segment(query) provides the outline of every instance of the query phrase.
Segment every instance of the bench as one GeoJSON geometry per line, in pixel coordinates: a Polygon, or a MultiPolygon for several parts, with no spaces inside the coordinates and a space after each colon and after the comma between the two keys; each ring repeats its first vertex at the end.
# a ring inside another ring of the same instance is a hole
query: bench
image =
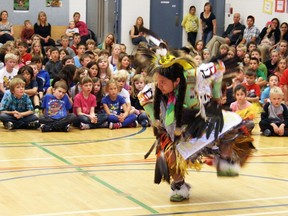
{"type": "MultiPolygon", "coordinates": [[[[55,40],[56,43],[61,37],[61,36],[65,34],[67,27],[68,26],[51,26],[51,38],[55,40]]],[[[15,40],[16,38],[20,38],[21,36],[21,32],[23,28],[23,25],[13,25],[14,35],[15,40]]]]}

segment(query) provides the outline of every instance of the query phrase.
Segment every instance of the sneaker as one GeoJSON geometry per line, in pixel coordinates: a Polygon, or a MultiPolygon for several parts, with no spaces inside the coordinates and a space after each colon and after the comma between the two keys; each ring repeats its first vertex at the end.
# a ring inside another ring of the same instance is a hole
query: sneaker
{"type": "Polygon", "coordinates": [[[82,130],[90,129],[90,125],[88,124],[82,123],[81,121],[80,128],[82,130]]]}
{"type": "Polygon", "coordinates": [[[64,132],[69,132],[70,130],[70,124],[66,125],[64,128],[64,132]]]}
{"type": "Polygon", "coordinates": [[[263,135],[268,137],[271,136],[271,131],[269,129],[265,129],[267,130],[264,130],[263,135]]]}
{"type": "Polygon", "coordinates": [[[120,123],[114,123],[110,122],[109,124],[109,128],[112,129],[118,129],[122,127],[122,124],[120,123]]]}
{"type": "Polygon", "coordinates": [[[141,124],[142,127],[148,127],[149,124],[148,119],[147,121],[146,119],[142,121],[141,124]]]}
{"type": "Polygon", "coordinates": [[[37,129],[38,127],[39,129],[40,124],[38,120],[31,122],[28,123],[28,127],[37,129]]]}
{"type": "Polygon", "coordinates": [[[138,122],[136,120],[130,124],[129,127],[134,128],[138,127],[138,122]]]}
{"type": "Polygon", "coordinates": [[[108,128],[108,126],[109,126],[107,121],[105,122],[99,126],[101,127],[99,128],[108,128]]]}
{"type": "Polygon", "coordinates": [[[191,187],[191,186],[183,181],[178,183],[173,182],[171,185],[170,201],[173,202],[180,202],[184,200],[189,199],[189,191],[191,187]]]}
{"type": "Polygon", "coordinates": [[[7,122],[6,125],[5,129],[6,128],[9,130],[13,130],[14,128],[14,124],[11,122],[7,122]]]}
{"type": "Polygon", "coordinates": [[[51,127],[47,125],[43,124],[41,124],[40,128],[41,132],[48,132],[52,131],[51,127]]]}

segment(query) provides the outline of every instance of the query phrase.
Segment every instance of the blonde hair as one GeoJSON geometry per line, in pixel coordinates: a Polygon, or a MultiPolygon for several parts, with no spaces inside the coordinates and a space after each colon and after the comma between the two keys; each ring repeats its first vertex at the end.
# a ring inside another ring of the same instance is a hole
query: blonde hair
{"type": "Polygon", "coordinates": [[[272,94],[276,95],[274,94],[278,95],[281,95],[283,98],[284,94],[281,88],[276,86],[270,89],[270,97],[272,94]]]}
{"type": "Polygon", "coordinates": [[[119,87],[116,81],[117,80],[111,79],[107,82],[107,83],[105,87],[105,91],[108,92],[110,84],[115,84],[118,90],[119,90],[119,87]]]}
{"type": "Polygon", "coordinates": [[[30,53],[32,56],[37,55],[38,55],[42,58],[44,58],[42,51],[42,46],[40,42],[41,41],[35,41],[31,44],[31,48],[30,53]],[[34,49],[35,45],[36,45],[39,44],[40,46],[40,48],[39,53],[34,53],[34,49]]]}
{"type": "Polygon", "coordinates": [[[6,63],[7,61],[11,59],[17,61],[18,59],[18,58],[15,54],[11,53],[7,53],[4,58],[4,62],[6,63]]]}
{"type": "Polygon", "coordinates": [[[123,80],[123,78],[126,82],[128,80],[129,74],[127,70],[121,69],[123,70],[119,70],[113,77],[116,81],[123,80]]]}
{"type": "Polygon", "coordinates": [[[13,93],[16,86],[20,84],[21,85],[25,86],[25,82],[20,78],[14,78],[10,81],[9,85],[10,91],[13,93]]]}
{"type": "Polygon", "coordinates": [[[44,15],[46,19],[45,20],[45,26],[48,26],[47,17],[46,13],[44,11],[40,11],[38,14],[37,24],[40,25],[40,16],[43,15],[44,15]]]}
{"type": "Polygon", "coordinates": [[[132,98],[137,98],[137,96],[139,92],[136,88],[135,83],[136,82],[142,80],[143,80],[146,85],[147,81],[146,81],[144,76],[141,74],[135,74],[137,75],[133,76],[131,82],[132,80],[132,84],[131,93],[132,98]]]}

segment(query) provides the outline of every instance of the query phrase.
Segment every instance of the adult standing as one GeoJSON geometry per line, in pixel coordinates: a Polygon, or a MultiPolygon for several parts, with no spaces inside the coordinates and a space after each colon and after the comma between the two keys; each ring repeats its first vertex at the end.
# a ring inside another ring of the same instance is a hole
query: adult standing
{"type": "Polygon", "coordinates": [[[194,47],[196,42],[197,34],[199,27],[199,20],[197,16],[196,15],[196,8],[195,6],[191,6],[189,9],[189,13],[185,16],[181,24],[182,26],[183,27],[184,27],[188,37],[187,38],[189,43],[194,47]]]}
{"type": "Polygon", "coordinates": [[[90,38],[89,33],[89,31],[86,23],[82,21],[80,21],[80,14],[79,12],[75,12],[73,15],[73,17],[75,24],[76,28],[80,29],[79,30],[79,33],[81,37],[81,43],[85,44],[88,39],[90,38]]]}
{"type": "Polygon", "coordinates": [[[213,12],[212,11],[212,5],[208,2],[206,2],[204,6],[204,10],[200,15],[200,22],[202,29],[202,40],[203,40],[205,45],[207,44],[216,33],[216,18],[213,12]]]}
{"type": "Polygon", "coordinates": [[[55,42],[51,37],[51,26],[48,22],[47,20],[47,16],[45,12],[44,11],[40,11],[38,14],[38,18],[36,23],[34,25],[34,33],[39,35],[40,37],[42,47],[47,46],[55,46],[55,42]]]}
{"type": "Polygon", "coordinates": [[[143,29],[144,23],[143,18],[139,16],[136,20],[135,26],[134,24],[130,31],[130,36],[132,40],[133,45],[138,45],[141,41],[142,43],[142,41],[147,43],[147,41],[144,34],[141,29],[142,27],[143,29]]]}
{"type": "Polygon", "coordinates": [[[216,56],[219,50],[220,45],[225,44],[225,43],[228,45],[237,45],[237,43],[241,41],[245,27],[245,26],[240,23],[240,15],[239,13],[235,13],[233,17],[233,23],[228,25],[226,30],[225,31],[222,35],[222,37],[215,35],[212,38],[206,46],[210,51],[212,56],[216,56]]]}
{"type": "Polygon", "coordinates": [[[12,40],[12,41],[14,40],[13,33],[14,35],[13,26],[8,20],[8,12],[6,10],[2,10],[0,14],[1,19],[0,24],[0,43],[4,44],[5,43],[8,41],[12,40]]]}

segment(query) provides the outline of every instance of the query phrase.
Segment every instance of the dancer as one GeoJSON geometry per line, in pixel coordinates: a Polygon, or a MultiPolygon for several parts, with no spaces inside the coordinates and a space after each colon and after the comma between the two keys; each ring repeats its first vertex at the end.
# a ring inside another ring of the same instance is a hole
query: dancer
{"type": "MultiPolygon", "coordinates": [[[[224,65],[222,61],[211,62],[207,64],[203,64],[197,69],[191,60],[182,58],[177,58],[168,53],[159,59],[148,50],[142,50],[140,49],[136,55],[136,59],[143,64],[150,62],[151,67],[149,71],[148,75],[154,75],[156,83],[154,92],[152,86],[146,86],[138,95],[139,100],[153,124],[156,140],[153,146],[156,146],[156,153],[157,157],[156,162],[154,182],[158,184],[163,180],[169,182],[172,177],[170,201],[178,202],[189,198],[189,193],[190,185],[185,182],[185,176],[188,167],[199,170],[203,161],[204,156],[212,158],[213,163],[217,165],[217,174],[220,176],[237,176],[239,172],[239,167],[243,165],[254,147],[251,143],[252,139],[243,125],[241,117],[236,114],[229,112],[223,114],[226,119],[225,125],[220,105],[222,77],[225,71],[224,65]],[[198,149],[195,150],[196,145],[198,149]]],[[[149,152],[145,155],[146,159],[153,149],[152,147],[149,152]]]]}

